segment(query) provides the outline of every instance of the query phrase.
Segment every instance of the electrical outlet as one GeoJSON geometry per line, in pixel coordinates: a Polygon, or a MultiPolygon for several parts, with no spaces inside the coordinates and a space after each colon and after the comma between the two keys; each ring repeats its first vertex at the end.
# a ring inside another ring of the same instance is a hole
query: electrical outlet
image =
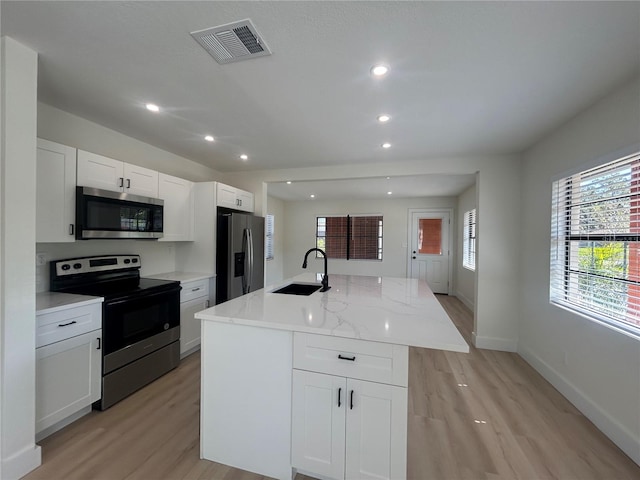
{"type": "Polygon", "coordinates": [[[36,253],[36,266],[42,266],[46,265],[47,261],[47,254],[45,253],[36,253]]]}

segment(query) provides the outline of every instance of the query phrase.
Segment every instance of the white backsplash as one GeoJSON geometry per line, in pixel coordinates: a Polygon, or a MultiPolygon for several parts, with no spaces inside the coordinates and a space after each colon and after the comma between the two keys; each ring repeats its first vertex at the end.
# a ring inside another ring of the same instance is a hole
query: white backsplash
{"type": "Polygon", "coordinates": [[[145,276],[174,271],[176,269],[175,262],[175,244],[171,242],[160,242],[153,240],[89,240],[70,243],[36,243],[36,252],[45,255],[46,264],[42,266],[36,266],[36,292],[49,291],[49,262],[53,260],[99,255],[120,254],[138,254],[141,258],[141,276],[145,276]]]}

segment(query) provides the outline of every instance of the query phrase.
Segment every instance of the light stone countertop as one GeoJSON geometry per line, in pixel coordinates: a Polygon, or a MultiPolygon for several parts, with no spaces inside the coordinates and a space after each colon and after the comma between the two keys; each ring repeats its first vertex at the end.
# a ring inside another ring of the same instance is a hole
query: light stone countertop
{"type": "Polygon", "coordinates": [[[101,303],[104,301],[103,297],[99,297],[57,292],[41,292],[36,294],[36,315],[41,315],[71,308],[83,306],[97,303],[101,303]]]}
{"type": "Polygon", "coordinates": [[[315,292],[309,296],[279,294],[271,292],[294,281],[304,283],[319,283],[319,274],[306,273],[196,313],[195,317],[203,320],[350,338],[468,353],[469,347],[426,283],[416,279],[389,277],[329,275],[330,290],[326,292],[315,292]]]}
{"type": "Polygon", "coordinates": [[[216,276],[216,274],[199,272],[185,272],[178,271],[174,272],[168,272],[159,274],[151,275],[144,275],[145,278],[149,278],[166,280],[177,281],[184,283],[206,279],[211,278],[216,276]]]}

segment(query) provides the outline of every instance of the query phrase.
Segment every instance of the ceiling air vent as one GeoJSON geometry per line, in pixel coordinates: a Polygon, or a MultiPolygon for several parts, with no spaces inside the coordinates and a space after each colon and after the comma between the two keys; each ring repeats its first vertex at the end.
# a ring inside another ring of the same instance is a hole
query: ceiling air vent
{"type": "Polygon", "coordinates": [[[250,19],[240,21],[191,33],[192,37],[220,64],[224,64],[261,56],[271,55],[271,52],[267,46],[260,37],[250,19]]]}

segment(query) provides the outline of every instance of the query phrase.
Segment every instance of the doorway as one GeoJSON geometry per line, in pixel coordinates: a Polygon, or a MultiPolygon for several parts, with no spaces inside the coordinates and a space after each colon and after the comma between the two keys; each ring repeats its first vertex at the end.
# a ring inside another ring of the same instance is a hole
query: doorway
{"type": "Polygon", "coordinates": [[[425,280],[434,293],[448,294],[451,272],[451,262],[450,258],[452,247],[451,221],[452,213],[451,209],[409,209],[409,217],[408,268],[407,266],[408,277],[425,280]]]}

